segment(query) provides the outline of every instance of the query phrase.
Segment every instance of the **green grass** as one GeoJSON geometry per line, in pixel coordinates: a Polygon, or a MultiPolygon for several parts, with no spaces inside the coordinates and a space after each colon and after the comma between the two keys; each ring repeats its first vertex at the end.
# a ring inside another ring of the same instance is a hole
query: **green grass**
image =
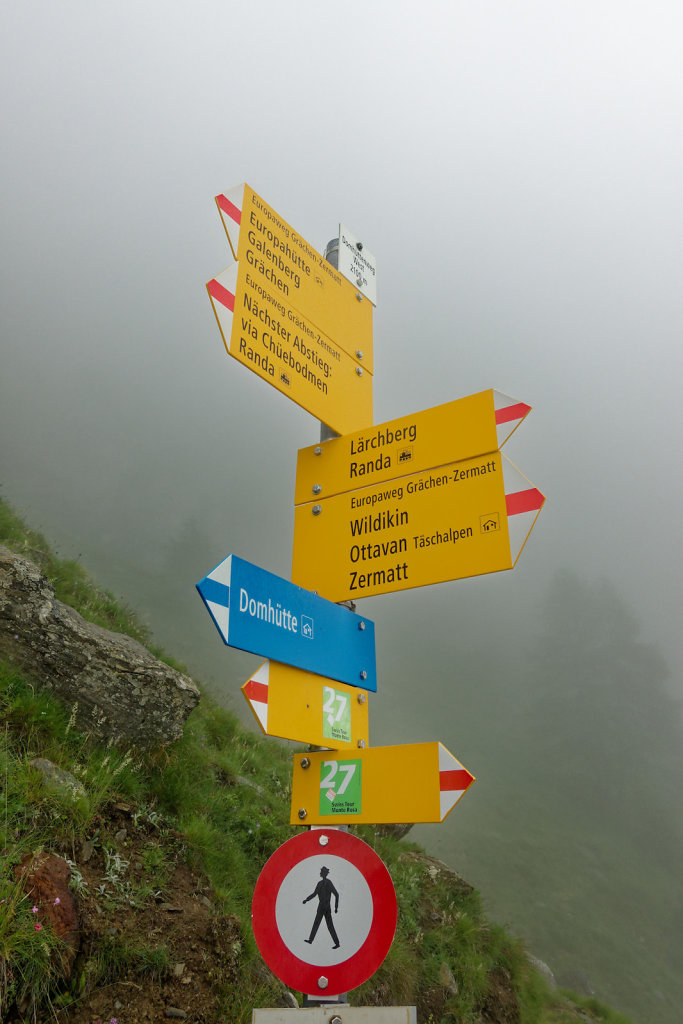
{"type": "Polygon", "coordinates": [[[104,936],[91,963],[88,982],[91,989],[99,985],[106,985],[120,978],[130,974],[146,979],[151,982],[160,980],[169,974],[172,966],[172,957],[167,947],[163,945],[154,947],[145,943],[133,943],[118,935],[104,936]]]}
{"type": "MultiPolygon", "coordinates": [[[[168,950],[113,935],[98,944],[65,991],[47,930],[34,932],[30,911],[13,880],[13,868],[28,850],[75,851],[85,837],[99,843],[98,816],[110,801],[127,800],[134,804],[133,824],[147,829],[139,879],[125,882],[121,853],[102,845],[109,881],[104,899],[117,907],[151,899],[168,885],[171,865],[178,851],[211,881],[217,913],[235,915],[241,925],[239,983],[222,993],[224,1016],[236,1024],[248,1024],[254,1006],[274,1005],[279,987],[264,980],[250,925],[251,902],[257,875],[270,855],[293,834],[288,823],[292,752],[245,730],[231,714],[204,697],[187,721],[182,739],[163,751],[148,756],[95,744],[74,731],[74,708],[64,708],[9,665],[0,665],[0,846],[5,852],[0,892],[0,998],[5,1001],[28,1000],[38,1019],[53,1001],[66,1008],[87,987],[88,992],[130,972],[152,983],[166,975],[171,961],[168,950]],[[45,756],[76,776],[86,793],[75,799],[56,795],[29,762],[45,756]]],[[[433,872],[417,847],[364,826],[354,831],[384,859],[394,881],[399,907],[398,929],[392,948],[377,973],[351,995],[351,1003],[371,1005],[418,1005],[418,1020],[459,1024],[501,1020],[524,1024],[576,1024],[583,1019],[621,1024],[626,1020],[599,1004],[548,991],[542,977],[533,969],[520,942],[484,918],[479,894],[451,873],[433,872]]],[[[42,537],[24,528],[19,517],[0,501],[0,541],[35,560],[54,583],[58,597],[98,624],[125,632],[144,642],[148,637],[129,611],[92,585],[81,566],[56,560],[42,537]]]]}
{"type": "Polygon", "coordinates": [[[14,1002],[25,1007],[26,1012],[36,1012],[48,1003],[61,977],[61,942],[52,935],[49,927],[37,925],[30,901],[20,886],[5,874],[0,880],[0,1020],[5,1020],[7,1011],[14,1002]]]}
{"type": "MultiPolygon", "coordinates": [[[[28,849],[70,849],[84,836],[97,834],[97,815],[107,799],[136,799],[144,823],[167,821],[181,832],[189,860],[208,875],[216,892],[220,912],[236,914],[242,925],[244,978],[251,979],[258,957],[249,926],[252,893],[258,872],[272,852],[292,835],[287,822],[287,793],[291,754],[242,731],[229,714],[204,700],[192,714],[184,738],[158,758],[141,764],[125,752],[89,745],[69,727],[69,716],[43,696],[37,698],[29,682],[6,670],[0,676],[0,712],[5,727],[0,737],[3,804],[0,808],[1,838],[11,868],[28,849]],[[88,795],[77,803],[77,816],[48,790],[27,762],[34,757],[50,755],[80,779],[88,795]]],[[[377,835],[366,826],[363,837],[380,852],[394,879],[399,905],[399,925],[392,949],[377,973],[351,996],[358,1003],[418,1004],[426,1021],[431,1003],[445,1010],[444,1022],[473,1022],[488,999],[492,978],[503,977],[514,991],[523,1024],[540,1024],[563,1018],[546,1016],[548,1003],[519,943],[483,919],[478,893],[432,878],[417,860],[405,859],[414,847],[377,835]],[[441,977],[445,965],[455,982],[456,991],[444,998],[441,977]]],[[[7,921],[0,956],[13,972],[13,992],[29,993],[37,1005],[60,993],[44,942],[29,931],[30,919],[24,909],[20,932],[10,943],[7,921]]],[[[164,952],[115,937],[99,945],[86,971],[89,989],[130,972],[152,979],[162,977],[169,964],[164,952]]],[[[142,857],[143,876],[136,889],[123,889],[117,884],[123,869],[115,851],[107,851],[108,902],[143,901],[163,889],[169,874],[168,829],[159,825],[158,835],[148,839],[142,857]]],[[[245,989],[226,994],[226,1010],[233,1021],[247,1023],[253,1004],[252,981],[247,979],[245,989]]],[[[275,993],[266,990],[261,998],[267,1002],[275,993]]]]}

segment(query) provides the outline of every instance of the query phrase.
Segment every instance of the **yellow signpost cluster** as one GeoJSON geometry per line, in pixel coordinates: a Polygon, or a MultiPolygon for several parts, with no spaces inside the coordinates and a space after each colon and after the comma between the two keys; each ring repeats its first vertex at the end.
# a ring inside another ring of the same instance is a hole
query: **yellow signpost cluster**
{"type": "Polygon", "coordinates": [[[242,692],[263,732],[268,735],[324,747],[339,749],[365,747],[368,743],[369,700],[365,690],[278,662],[270,661],[260,666],[256,673],[243,685],[242,692]]]}
{"type": "Polygon", "coordinates": [[[531,409],[493,389],[301,450],[297,464],[292,581],[334,601],[356,599],[513,568],[544,502],[544,497],[499,450],[531,409]]]}
{"type": "Polygon", "coordinates": [[[285,300],[315,325],[369,372],[373,373],[372,304],[311,245],[307,242],[248,185],[243,184],[215,198],[235,260],[246,263],[256,281],[267,293],[285,300]]]}
{"type": "MultiPolygon", "coordinates": [[[[333,602],[344,602],[513,568],[546,499],[500,451],[531,407],[492,389],[379,424],[372,423],[372,304],[246,184],[215,197],[235,262],[206,285],[227,352],[341,436],[299,450],[296,469],[292,582],[333,602]]],[[[361,677],[356,687],[270,660],[263,663],[241,689],[263,733],[311,745],[293,758],[291,824],[334,826],[353,823],[441,822],[475,779],[440,742],[372,748],[369,743],[369,701],[361,677]]]]}
{"type": "Polygon", "coordinates": [[[372,421],[372,377],[354,360],[286,301],[265,290],[247,263],[236,263],[210,281],[207,288],[226,349],[230,355],[282,393],[338,432],[353,428],[372,421]]]}
{"type": "Polygon", "coordinates": [[[512,411],[503,419],[499,414],[496,418],[496,391],[490,389],[452,402],[351,433],[328,441],[323,445],[312,445],[298,452],[295,492],[295,506],[311,501],[316,495],[323,498],[376,483],[381,483],[443,465],[495,451],[503,445],[529,411],[531,407],[519,403],[506,407],[512,411]]]}
{"type": "Polygon", "coordinates": [[[372,304],[284,221],[274,210],[245,183],[215,198],[236,262],[206,284],[226,349],[230,355],[340,434],[372,424],[372,304]]]}
{"type": "MultiPolygon", "coordinates": [[[[510,543],[504,457],[499,451],[448,464],[385,483],[335,495],[318,503],[298,506],[295,511],[293,581],[336,602],[428,585],[512,568],[516,559],[510,543]]],[[[526,490],[535,491],[530,484],[526,490]]]]}

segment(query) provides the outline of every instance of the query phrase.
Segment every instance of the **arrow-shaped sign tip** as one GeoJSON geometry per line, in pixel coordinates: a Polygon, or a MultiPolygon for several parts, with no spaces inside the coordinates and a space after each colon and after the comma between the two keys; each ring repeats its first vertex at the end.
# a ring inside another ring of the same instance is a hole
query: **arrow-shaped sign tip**
{"type": "Polygon", "coordinates": [[[511,461],[503,455],[503,472],[512,564],[515,565],[545,502],[545,497],[511,461]]]}
{"type": "Polygon", "coordinates": [[[531,406],[497,390],[493,389],[495,420],[498,444],[500,450],[514,431],[531,410],[531,406]]]}
{"type": "Polygon", "coordinates": [[[466,791],[475,780],[475,777],[439,742],[439,780],[441,821],[443,821],[466,791]]]}
{"type": "Polygon", "coordinates": [[[232,559],[232,555],[229,555],[206,576],[195,585],[224,642],[228,644],[230,621],[230,590],[232,559]]]}
{"type": "Polygon", "coordinates": [[[242,212],[244,197],[245,185],[241,184],[224,193],[217,195],[215,199],[234,258],[237,259],[242,212]]]}
{"type": "Polygon", "coordinates": [[[263,732],[267,735],[268,713],[268,693],[269,671],[270,662],[266,661],[242,687],[241,690],[263,732]]]}

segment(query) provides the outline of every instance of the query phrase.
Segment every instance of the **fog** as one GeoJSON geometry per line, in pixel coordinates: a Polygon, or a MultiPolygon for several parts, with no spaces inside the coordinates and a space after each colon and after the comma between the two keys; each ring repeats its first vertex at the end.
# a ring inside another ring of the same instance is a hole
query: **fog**
{"type": "MultiPolygon", "coordinates": [[[[285,577],[290,574],[296,450],[318,439],[318,422],[226,355],[204,285],[233,259],[212,197],[245,180],[320,251],[343,221],[378,258],[378,303],[374,317],[374,418],[377,423],[494,386],[534,407],[504,450],[548,499],[514,571],[366,600],[357,609],[376,621],[379,693],[371,708],[372,741],[385,744],[440,739],[479,779],[445,824],[421,829],[419,838],[483,888],[492,912],[520,931],[551,966],[568,952],[540,921],[516,921],[505,864],[519,833],[499,817],[499,745],[507,733],[500,701],[531,723],[544,685],[522,671],[544,635],[559,638],[562,630],[540,625],[552,589],[567,571],[599,614],[602,593],[632,624],[632,634],[665,664],[655,692],[674,697],[669,716],[677,721],[681,686],[681,477],[676,460],[681,372],[683,180],[681,8],[672,2],[438,3],[379,2],[345,8],[304,2],[57,4],[28,0],[2,9],[2,263],[1,494],[57,545],[138,610],[161,642],[245,721],[251,721],[238,690],[258,660],[223,647],[193,585],[230,551],[285,577]],[[495,819],[496,842],[476,845],[495,819]]],[[[583,964],[594,991],[630,1012],[641,1012],[637,996],[613,979],[621,954],[615,946],[611,964],[583,964]]],[[[549,892],[537,896],[582,946],[581,922],[549,892]]],[[[637,747],[646,762],[660,739],[644,720],[637,747]]],[[[579,762],[584,755],[581,722],[571,721],[565,738],[579,762]]],[[[671,1020],[672,991],[664,992],[649,1020],[671,1020]]],[[[521,757],[536,749],[515,720],[521,757]]],[[[519,790],[506,794],[510,815],[514,817],[519,790]]],[[[572,650],[581,651],[583,627],[575,627],[572,650]]],[[[634,919],[627,905],[613,931],[634,919]]]]}

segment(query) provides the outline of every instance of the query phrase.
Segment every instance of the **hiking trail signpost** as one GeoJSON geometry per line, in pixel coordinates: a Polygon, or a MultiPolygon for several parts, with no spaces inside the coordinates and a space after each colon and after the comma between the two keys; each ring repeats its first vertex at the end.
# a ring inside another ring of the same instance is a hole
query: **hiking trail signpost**
{"type": "Polygon", "coordinates": [[[247,262],[230,266],[206,285],[228,354],[340,434],[372,423],[372,378],[361,365],[274,292],[268,281],[260,283],[247,262]]]}
{"type": "Polygon", "coordinates": [[[368,726],[369,704],[366,691],[314,673],[308,672],[274,661],[265,661],[242,687],[242,692],[262,731],[267,735],[336,749],[364,747],[368,745],[368,726]]]}
{"type": "Polygon", "coordinates": [[[294,757],[290,824],[331,825],[338,819],[345,822],[380,824],[401,822],[426,823],[443,821],[474,781],[474,777],[440,742],[430,742],[397,746],[361,748],[353,752],[315,751],[294,757]]]}
{"type": "Polygon", "coordinates": [[[245,263],[252,270],[255,281],[268,292],[277,294],[313,324],[368,372],[373,373],[372,304],[311,245],[307,242],[249,186],[244,184],[216,197],[216,202],[235,260],[245,263]]]}
{"type": "Polygon", "coordinates": [[[373,484],[296,507],[295,514],[292,578],[300,586],[309,588],[333,601],[356,599],[513,568],[544,502],[544,497],[499,451],[378,484],[373,484]]]}
{"type": "Polygon", "coordinates": [[[502,447],[530,411],[530,406],[493,389],[461,399],[301,449],[298,453],[295,489],[296,506],[373,484],[380,483],[497,451],[502,447]]]}
{"type": "Polygon", "coordinates": [[[374,623],[258,567],[234,555],[229,555],[204,578],[196,586],[225,644],[373,691],[377,689],[375,655],[374,623]]]}
{"type": "Polygon", "coordinates": [[[349,1007],[345,995],[376,972],[391,946],[397,922],[396,896],[389,872],[371,848],[346,830],[352,823],[443,822],[475,778],[440,741],[373,748],[369,744],[369,694],[377,691],[374,623],[355,612],[355,599],[514,568],[546,498],[500,450],[531,410],[528,405],[493,388],[378,425],[372,419],[373,354],[371,313],[376,300],[376,262],[362,242],[340,223],[337,250],[338,271],[245,183],[215,197],[235,262],[206,284],[227,353],[325,424],[325,440],[298,451],[295,487],[292,583],[231,554],[197,583],[198,590],[225,644],[267,658],[243,685],[242,692],[263,734],[310,745],[293,757],[291,824],[308,826],[274,852],[257,878],[252,907],[253,933],[264,960],[279,980],[305,994],[303,1010],[254,1009],[253,1024],[328,1024],[333,1006],[343,1007],[344,1024],[416,1024],[415,1007],[349,1007]]]}

